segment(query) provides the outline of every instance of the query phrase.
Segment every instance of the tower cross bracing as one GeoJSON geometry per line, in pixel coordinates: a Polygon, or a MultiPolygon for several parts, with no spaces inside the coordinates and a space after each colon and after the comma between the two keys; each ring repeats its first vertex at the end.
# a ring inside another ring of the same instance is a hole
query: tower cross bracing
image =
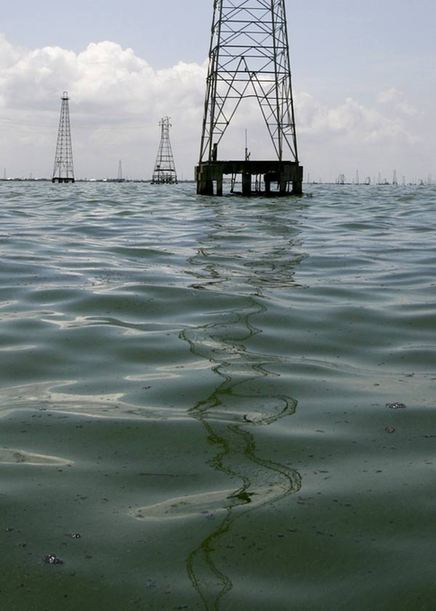
{"type": "Polygon", "coordinates": [[[242,186],[242,195],[302,195],[303,168],[299,164],[297,146],[285,0],[215,0],[214,4],[209,61],[199,163],[196,169],[197,193],[204,195],[223,195],[224,175],[231,175],[231,192],[236,192],[235,185],[239,184],[238,175],[242,186]],[[219,160],[218,155],[219,147],[227,133],[230,125],[244,100],[254,100],[260,110],[260,120],[264,122],[272,147],[272,159],[253,159],[246,145],[245,159],[219,160]]]}
{"type": "Polygon", "coordinates": [[[75,182],[73,160],[69,106],[69,99],[68,92],[64,91],[61,100],[62,100],[58,133],[52,182],[64,183],[75,182]]]}
{"type": "Polygon", "coordinates": [[[159,124],[161,128],[161,137],[155,164],[152,180],[152,184],[178,184],[177,176],[174,158],[169,135],[171,124],[169,116],[162,118],[159,124]]]}
{"type": "Polygon", "coordinates": [[[257,100],[271,140],[276,157],[280,161],[286,157],[298,163],[298,157],[290,64],[286,11],[284,0],[215,0],[207,82],[207,88],[201,145],[200,162],[216,160],[218,147],[243,99],[251,98],[257,100]]]}

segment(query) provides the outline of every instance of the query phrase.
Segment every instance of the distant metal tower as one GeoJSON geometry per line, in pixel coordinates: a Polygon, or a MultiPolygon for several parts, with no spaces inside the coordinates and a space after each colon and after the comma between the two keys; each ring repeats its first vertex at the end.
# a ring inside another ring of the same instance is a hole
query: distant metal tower
{"type": "Polygon", "coordinates": [[[117,177],[117,181],[120,182],[124,182],[123,174],[122,161],[123,160],[119,160],[117,177]]]}
{"type": "Polygon", "coordinates": [[[161,128],[161,138],[152,179],[152,184],[178,184],[177,176],[173,154],[169,134],[169,132],[171,125],[169,117],[163,117],[159,124],[161,128]]]}
{"type": "Polygon", "coordinates": [[[59,126],[54,166],[52,182],[64,183],[75,182],[74,174],[72,148],[70,119],[69,112],[69,101],[68,92],[63,92],[59,126]]]}
{"type": "Polygon", "coordinates": [[[262,175],[266,194],[270,194],[271,182],[277,182],[279,192],[284,195],[289,192],[289,182],[293,184],[293,194],[302,194],[303,169],[299,164],[298,157],[291,75],[285,0],[215,0],[210,51],[199,165],[196,169],[198,194],[214,194],[214,181],[218,195],[222,194],[222,174],[242,174],[242,193],[250,196],[253,176],[262,175]],[[274,160],[269,162],[251,161],[247,150],[244,161],[218,162],[218,147],[241,103],[246,97],[257,100],[273,146],[274,160]]]}

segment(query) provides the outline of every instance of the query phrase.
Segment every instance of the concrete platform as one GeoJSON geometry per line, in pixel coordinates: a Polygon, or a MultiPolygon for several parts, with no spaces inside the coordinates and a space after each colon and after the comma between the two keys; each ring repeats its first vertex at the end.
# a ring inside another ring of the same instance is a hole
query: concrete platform
{"type": "Polygon", "coordinates": [[[197,186],[197,194],[223,196],[223,176],[230,175],[235,179],[239,174],[242,179],[242,196],[279,196],[302,195],[303,169],[298,162],[265,160],[230,160],[226,161],[212,161],[202,162],[196,167],[195,171],[197,186]]]}

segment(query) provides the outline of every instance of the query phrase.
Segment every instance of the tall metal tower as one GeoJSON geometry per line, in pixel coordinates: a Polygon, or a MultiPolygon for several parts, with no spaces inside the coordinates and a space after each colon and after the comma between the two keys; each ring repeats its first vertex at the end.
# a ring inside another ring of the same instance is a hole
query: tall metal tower
{"type": "Polygon", "coordinates": [[[65,183],[75,183],[74,173],[71,135],[71,131],[69,109],[69,99],[68,92],[63,92],[59,126],[54,166],[52,182],[65,183]]]}
{"type": "Polygon", "coordinates": [[[122,160],[119,160],[118,166],[117,181],[120,182],[124,182],[122,164],[122,160]]]}
{"type": "Polygon", "coordinates": [[[263,184],[265,194],[271,193],[271,183],[277,183],[279,193],[283,195],[289,193],[289,184],[293,185],[292,194],[302,194],[303,168],[299,165],[293,100],[285,0],[214,0],[214,9],[200,156],[199,164],[196,170],[198,194],[213,194],[215,182],[217,195],[222,195],[223,174],[242,174],[242,192],[246,195],[252,194],[252,177],[257,176],[257,192],[263,184]],[[218,161],[218,148],[242,101],[247,98],[256,99],[272,145],[274,159],[270,161],[252,161],[247,149],[245,159],[238,161],[218,161]]]}
{"type": "Polygon", "coordinates": [[[169,134],[171,125],[170,120],[168,116],[162,118],[159,124],[161,128],[161,137],[152,180],[152,184],[178,184],[177,176],[173,154],[169,134]]]}

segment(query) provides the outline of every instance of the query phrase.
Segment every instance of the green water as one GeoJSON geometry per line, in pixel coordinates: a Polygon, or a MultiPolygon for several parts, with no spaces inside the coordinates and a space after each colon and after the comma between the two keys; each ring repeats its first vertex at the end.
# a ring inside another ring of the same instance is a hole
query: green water
{"type": "Polygon", "coordinates": [[[290,200],[195,197],[192,185],[172,187],[126,184],[63,185],[4,183],[0,185],[0,605],[1,611],[112,611],[184,609],[214,611],[433,611],[436,607],[436,570],[434,561],[436,408],[436,188],[313,186],[312,197],[290,200]],[[47,556],[55,555],[63,564],[48,564],[47,556]]]}

